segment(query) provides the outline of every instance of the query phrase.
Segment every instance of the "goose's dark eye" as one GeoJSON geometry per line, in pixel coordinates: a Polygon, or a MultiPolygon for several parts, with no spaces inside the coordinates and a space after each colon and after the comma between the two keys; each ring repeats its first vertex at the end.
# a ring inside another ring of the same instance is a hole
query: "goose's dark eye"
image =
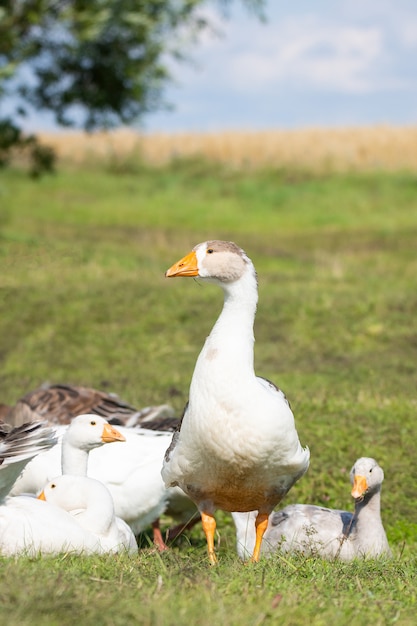
{"type": "Polygon", "coordinates": [[[95,426],[96,425],[96,421],[92,421],[91,420],[90,425],[95,426]]]}
{"type": "Polygon", "coordinates": [[[207,249],[207,253],[210,254],[211,254],[215,251],[214,250],[210,248],[211,249],[207,249]]]}
{"type": "Polygon", "coordinates": [[[51,490],[52,489],[56,488],[56,484],[52,483],[50,486],[51,490]]]}
{"type": "Polygon", "coordinates": [[[370,468],[369,473],[372,473],[373,468],[370,468]]]}

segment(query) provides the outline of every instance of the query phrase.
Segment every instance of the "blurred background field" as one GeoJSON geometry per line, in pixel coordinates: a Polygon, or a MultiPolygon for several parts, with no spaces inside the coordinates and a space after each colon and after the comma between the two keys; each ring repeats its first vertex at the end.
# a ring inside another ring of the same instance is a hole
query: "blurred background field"
{"type": "Polygon", "coordinates": [[[376,171],[417,171],[417,126],[398,126],[380,125],[375,127],[305,128],[289,130],[242,131],[187,133],[140,133],[131,129],[120,129],[113,131],[88,134],[78,131],[40,133],[39,138],[45,144],[54,148],[57,154],[65,163],[86,166],[99,163],[131,167],[142,161],[149,165],[159,166],[168,164],[176,159],[188,159],[201,158],[230,167],[291,169],[304,170],[317,173],[376,171]]]}

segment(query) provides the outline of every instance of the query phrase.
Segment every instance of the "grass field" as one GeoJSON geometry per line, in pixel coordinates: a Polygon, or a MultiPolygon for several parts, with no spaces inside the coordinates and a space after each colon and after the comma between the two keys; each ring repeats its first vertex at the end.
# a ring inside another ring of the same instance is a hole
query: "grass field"
{"type": "Polygon", "coordinates": [[[340,563],[277,555],[254,566],[241,565],[236,555],[231,520],[225,513],[218,516],[219,567],[209,569],[200,527],[178,541],[169,553],[159,555],[145,545],[136,558],[107,558],[1,559],[0,621],[12,625],[121,624],[165,625],[208,624],[252,625],[415,624],[417,601],[416,391],[417,315],[417,176],[411,172],[310,173],[300,170],[263,168],[250,172],[195,158],[153,169],[141,163],[133,167],[67,167],[36,182],[17,170],[4,171],[0,177],[0,401],[10,403],[44,381],[77,383],[114,391],[136,406],[169,402],[180,413],[185,402],[196,357],[221,308],[222,295],[215,287],[185,280],[166,281],[163,271],[198,243],[209,238],[233,239],[245,249],[258,270],[260,298],[255,327],[255,358],[257,373],[273,380],[286,392],[294,412],[301,441],[311,448],[311,468],[285,500],[352,509],[347,473],[358,456],[374,456],[386,471],[382,495],[383,519],[394,556],[393,561],[340,563]]]}

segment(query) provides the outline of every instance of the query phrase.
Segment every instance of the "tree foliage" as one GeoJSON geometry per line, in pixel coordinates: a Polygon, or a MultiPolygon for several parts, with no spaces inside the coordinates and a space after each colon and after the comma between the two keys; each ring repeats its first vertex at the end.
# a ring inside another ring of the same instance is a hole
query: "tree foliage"
{"type": "MultiPolygon", "coordinates": [[[[11,117],[1,119],[0,132],[23,140],[16,120],[24,117],[28,104],[37,109],[52,111],[59,125],[79,125],[88,130],[111,127],[117,124],[130,124],[144,115],[165,105],[163,91],[170,78],[167,62],[169,56],[181,58],[185,51],[183,39],[195,36],[209,25],[202,8],[214,3],[226,11],[233,0],[217,0],[217,4],[207,0],[1,0],[0,5],[0,102],[9,96],[19,97],[19,102],[11,117]]],[[[240,0],[260,17],[265,0],[240,0]]],[[[0,160],[6,161],[6,151],[0,139],[0,160]]]]}

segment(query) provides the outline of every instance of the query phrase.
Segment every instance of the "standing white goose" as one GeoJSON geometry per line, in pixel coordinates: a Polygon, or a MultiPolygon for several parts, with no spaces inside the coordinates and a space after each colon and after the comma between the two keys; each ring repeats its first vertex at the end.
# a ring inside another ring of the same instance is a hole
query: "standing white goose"
{"type": "MultiPolygon", "coordinates": [[[[306,504],[292,504],[270,515],[268,528],[265,533],[262,549],[262,554],[270,554],[279,550],[286,552],[300,552],[307,555],[313,555],[331,559],[351,560],[356,557],[371,557],[390,556],[390,549],[380,515],[380,495],[382,482],[384,477],[383,470],[373,458],[364,457],[357,460],[351,470],[350,477],[352,488],[351,494],[355,500],[355,513],[306,504]]],[[[249,557],[255,543],[255,534],[253,530],[253,522],[256,513],[232,513],[237,533],[237,551],[242,560],[249,557]]]]}
{"type": "Polygon", "coordinates": [[[168,487],[178,485],[195,501],[201,513],[210,562],[214,564],[217,560],[214,550],[215,510],[219,508],[228,511],[258,511],[255,521],[256,541],[251,560],[258,562],[263,535],[267,527],[269,514],[307,469],[309,464],[309,451],[300,445],[292,412],[284,394],[268,381],[254,375],[254,345],[253,327],[258,297],[256,272],[252,263],[242,249],[232,242],[214,240],[200,243],[187,255],[167,270],[166,277],[186,276],[196,277],[219,286],[224,290],[224,307],[197,360],[190,387],[189,400],[180,428],[175,434],[166,455],[162,475],[168,487]]]}
{"type": "Polygon", "coordinates": [[[137,544],[131,528],[121,519],[115,516],[114,505],[110,492],[101,482],[84,476],[62,475],[55,478],[45,486],[38,498],[58,507],[69,513],[72,517],[87,533],[91,533],[97,540],[100,547],[96,551],[107,552],[119,552],[125,550],[132,554],[137,553],[137,544]]]}

